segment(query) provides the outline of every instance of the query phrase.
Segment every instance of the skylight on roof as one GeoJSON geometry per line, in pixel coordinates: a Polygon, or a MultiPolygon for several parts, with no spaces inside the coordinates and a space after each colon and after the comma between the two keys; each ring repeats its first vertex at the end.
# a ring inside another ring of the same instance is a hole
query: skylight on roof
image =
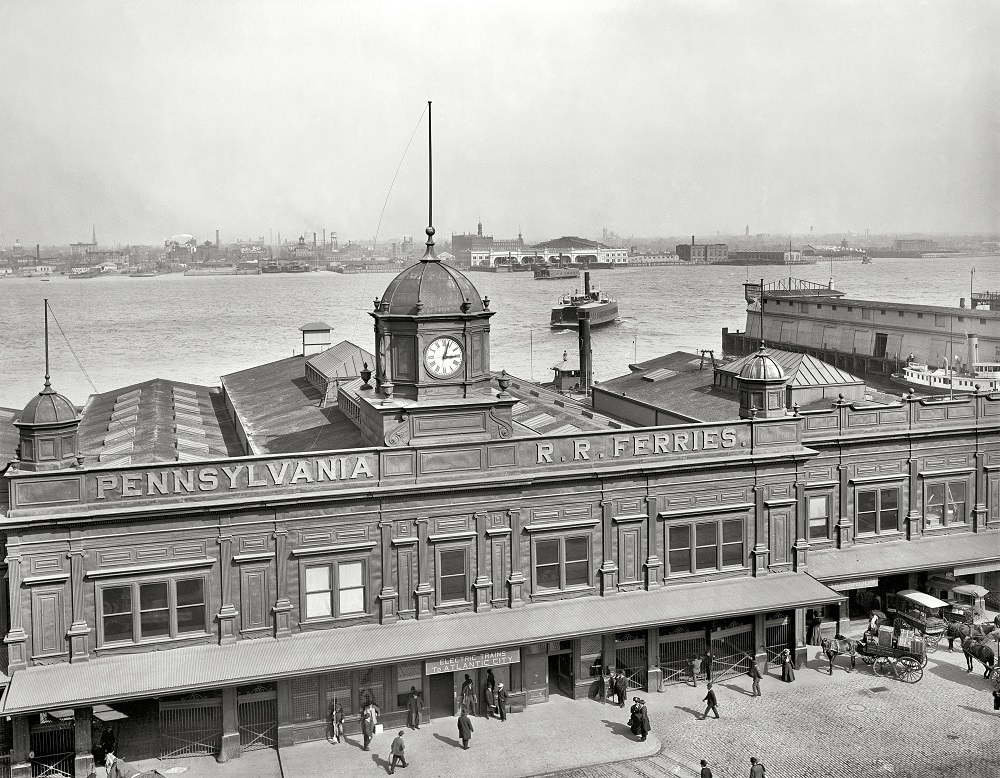
{"type": "Polygon", "coordinates": [[[665,368],[661,368],[645,374],[641,376],[642,379],[653,382],[672,377],[676,375],[676,371],[665,368]]]}

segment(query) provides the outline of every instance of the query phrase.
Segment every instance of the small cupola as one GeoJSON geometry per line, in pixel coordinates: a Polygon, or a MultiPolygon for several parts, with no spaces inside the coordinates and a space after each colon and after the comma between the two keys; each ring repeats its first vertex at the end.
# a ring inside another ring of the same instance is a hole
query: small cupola
{"type": "Polygon", "coordinates": [[[739,412],[740,418],[776,418],[785,416],[786,376],[777,361],[770,355],[770,351],[762,343],[758,351],[746,364],[740,372],[738,381],[740,405],[739,412]]]}
{"type": "Polygon", "coordinates": [[[15,425],[19,430],[19,447],[18,468],[25,471],[44,471],[65,469],[76,465],[79,446],[78,433],[80,421],[75,406],[66,398],[52,389],[48,374],[46,375],[43,390],[28,403],[15,425]]]}
{"type": "Polygon", "coordinates": [[[304,324],[299,328],[302,333],[302,340],[303,356],[311,356],[321,352],[329,348],[332,342],[331,338],[332,326],[321,321],[304,324]]]}

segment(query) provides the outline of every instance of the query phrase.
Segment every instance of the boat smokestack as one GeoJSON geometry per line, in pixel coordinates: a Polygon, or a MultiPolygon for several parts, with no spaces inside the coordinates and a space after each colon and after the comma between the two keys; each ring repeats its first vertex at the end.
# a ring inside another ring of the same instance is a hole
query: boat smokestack
{"type": "Polygon", "coordinates": [[[589,271],[584,271],[584,280],[585,294],[589,299],[591,291],[590,280],[590,275],[589,271]]]}
{"type": "Polygon", "coordinates": [[[978,354],[978,336],[974,334],[968,334],[967,339],[967,351],[968,349],[967,360],[968,364],[967,369],[974,374],[974,364],[979,361],[978,354]]]}
{"type": "Polygon", "coordinates": [[[580,371],[580,389],[585,393],[589,394],[591,379],[591,370],[592,355],[591,350],[590,309],[580,308],[577,310],[580,371]]]}

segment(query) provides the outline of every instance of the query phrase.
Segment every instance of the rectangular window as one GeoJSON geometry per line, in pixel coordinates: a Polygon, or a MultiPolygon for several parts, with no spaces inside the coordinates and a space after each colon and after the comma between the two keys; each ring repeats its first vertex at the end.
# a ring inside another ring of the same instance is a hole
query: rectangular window
{"type": "Polygon", "coordinates": [[[99,591],[102,644],[120,642],[138,642],[172,638],[186,634],[205,634],[208,628],[204,578],[181,578],[164,581],[142,582],[102,587],[99,591]]]}
{"type": "Polygon", "coordinates": [[[542,539],[535,541],[535,586],[537,591],[550,590],[562,590],[590,586],[590,536],[572,536],[559,538],[542,539]]]}
{"type": "Polygon", "coordinates": [[[687,574],[745,566],[744,521],[740,519],[718,519],[668,526],[666,536],[667,576],[687,574]]]}
{"type": "Polygon", "coordinates": [[[439,602],[464,602],[469,601],[469,587],[467,579],[467,554],[465,548],[441,550],[438,557],[439,602]]]}
{"type": "Polygon", "coordinates": [[[669,571],[682,573],[691,572],[691,528],[685,524],[680,526],[673,526],[669,528],[668,543],[668,563],[669,571]]]}
{"type": "Polygon", "coordinates": [[[926,484],[924,518],[926,527],[946,526],[952,524],[966,524],[967,486],[966,481],[954,481],[950,482],[941,481],[926,484]]]}
{"type": "Polygon", "coordinates": [[[360,560],[347,560],[336,562],[304,566],[304,620],[332,618],[366,613],[365,578],[364,562],[360,560]]]}
{"type": "Polygon", "coordinates": [[[807,511],[810,540],[824,540],[829,538],[830,496],[826,495],[807,496],[807,511]]]}
{"type": "Polygon", "coordinates": [[[856,497],[856,531],[858,535],[868,535],[879,534],[897,531],[899,524],[899,488],[885,488],[870,490],[858,491],[856,497]]]}

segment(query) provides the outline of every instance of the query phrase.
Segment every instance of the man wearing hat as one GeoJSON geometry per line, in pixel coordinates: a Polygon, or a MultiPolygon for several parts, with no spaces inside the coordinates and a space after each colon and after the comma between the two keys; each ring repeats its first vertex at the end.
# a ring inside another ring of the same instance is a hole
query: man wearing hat
{"type": "Polygon", "coordinates": [[[706,702],[706,709],[701,719],[706,719],[710,710],[714,713],[715,718],[720,718],[717,705],[718,705],[717,700],[712,683],[708,683],[706,697],[702,700],[706,702]]]}
{"type": "Polygon", "coordinates": [[[749,778],[764,778],[765,774],[765,769],[763,764],[759,761],[757,757],[750,757],[751,768],[749,774],[749,778]]]}
{"type": "Polygon", "coordinates": [[[509,695],[502,682],[497,682],[496,698],[501,722],[506,722],[507,712],[507,703],[509,695]]]}
{"type": "Polygon", "coordinates": [[[394,774],[397,762],[401,763],[403,768],[407,768],[407,763],[404,754],[405,750],[405,746],[403,738],[404,731],[400,730],[397,737],[392,741],[390,749],[391,755],[391,760],[389,773],[394,774]]]}

